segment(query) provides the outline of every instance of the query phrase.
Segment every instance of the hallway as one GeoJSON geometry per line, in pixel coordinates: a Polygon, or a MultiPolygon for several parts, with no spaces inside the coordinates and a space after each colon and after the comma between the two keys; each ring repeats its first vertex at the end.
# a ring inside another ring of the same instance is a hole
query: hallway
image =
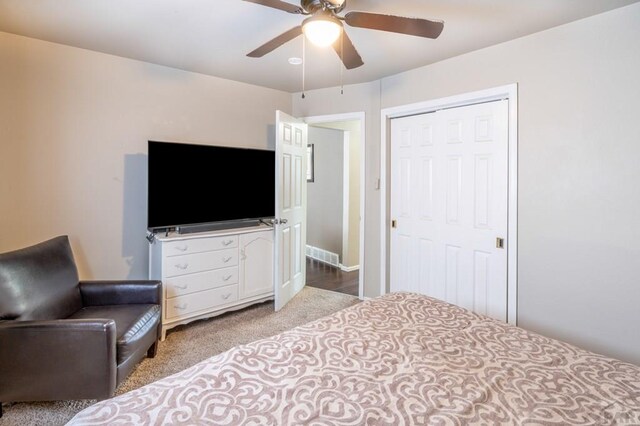
{"type": "Polygon", "coordinates": [[[344,272],[340,269],[319,261],[307,257],[306,264],[307,269],[306,278],[308,286],[338,292],[355,296],[359,296],[359,271],[348,272],[344,272]]]}

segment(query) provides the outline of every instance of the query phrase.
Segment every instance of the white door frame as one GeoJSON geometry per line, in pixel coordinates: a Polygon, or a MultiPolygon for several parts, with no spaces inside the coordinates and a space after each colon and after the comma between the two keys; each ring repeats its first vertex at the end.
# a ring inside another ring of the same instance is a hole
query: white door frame
{"type": "Polygon", "coordinates": [[[366,127],[365,122],[365,112],[348,113],[325,115],[306,117],[302,118],[308,125],[334,122],[353,121],[360,121],[360,172],[359,176],[360,184],[360,193],[359,208],[360,212],[359,235],[359,298],[364,300],[364,254],[365,250],[364,239],[365,207],[365,136],[366,127]]]}
{"type": "Polygon", "coordinates": [[[382,109],[381,113],[381,252],[380,262],[381,272],[381,283],[380,294],[386,294],[388,286],[389,238],[388,234],[390,224],[388,215],[389,197],[388,180],[389,166],[388,162],[390,142],[390,119],[427,113],[443,109],[451,108],[498,100],[508,99],[508,213],[507,282],[507,313],[508,323],[516,325],[517,321],[517,206],[518,149],[517,96],[517,83],[507,85],[433,100],[382,109]]]}
{"type": "Polygon", "coordinates": [[[341,269],[345,271],[343,261],[344,263],[344,257],[349,249],[349,239],[350,199],[350,139],[350,131],[343,131],[343,209],[343,216],[342,229],[343,233],[342,238],[342,254],[343,258],[340,264],[341,269]]]}

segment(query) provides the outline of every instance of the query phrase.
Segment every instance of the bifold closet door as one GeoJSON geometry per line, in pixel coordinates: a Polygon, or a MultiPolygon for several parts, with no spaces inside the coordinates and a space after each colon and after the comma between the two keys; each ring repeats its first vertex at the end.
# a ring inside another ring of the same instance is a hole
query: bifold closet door
{"type": "Polygon", "coordinates": [[[508,101],[504,100],[442,110],[435,112],[391,120],[391,219],[390,273],[392,291],[410,291],[424,294],[458,305],[503,321],[507,321],[507,259],[508,145],[508,101]]]}

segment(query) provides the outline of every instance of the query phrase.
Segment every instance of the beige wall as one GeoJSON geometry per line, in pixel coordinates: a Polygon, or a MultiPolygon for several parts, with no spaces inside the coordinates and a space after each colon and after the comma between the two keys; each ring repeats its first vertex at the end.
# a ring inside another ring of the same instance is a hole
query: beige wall
{"type": "MultiPolygon", "coordinates": [[[[0,219],[3,229],[0,233],[0,252],[24,246],[62,234],[70,234],[82,278],[143,278],[147,277],[148,247],[145,239],[146,223],[146,145],[148,139],[273,149],[275,110],[291,111],[291,95],[287,93],[32,39],[0,33],[0,219]]],[[[171,194],[167,194],[167,202],[171,202],[171,194]]]]}
{"type": "Polygon", "coordinates": [[[337,254],[342,262],[344,254],[343,249],[343,179],[344,157],[344,131],[309,126],[308,135],[308,143],[314,145],[314,182],[307,182],[307,244],[337,254]]]}
{"type": "MultiPolygon", "coordinates": [[[[637,186],[640,181],[640,83],[640,3],[626,7],[368,84],[348,87],[342,97],[333,89],[308,92],[305,101],[293,94],[293,114],[305,116],[367,110],[366,187],[367,209],[365,267],[367,272],[379,267],[379,194],[373,184],[379,176],[380,109],[513,83],[519,84],[519,194],[518,321],[521,326],[601,352],[640,364],[640,308],[640,243],[640,191],[637,186]]],[[[374,295],[380,287],[379,274],[369,272],[365,277],[366,296],[374,295]]]]}
{"type": "Polygon", "coordinates": [[[314,126],[338,129],[348,132],[349,136],[349,185],[348,226],[347,247],[343,259],[341,259],[343,266],[350,267],[359,266],[360,236],[360,192],[361,146],[361,125],[360,121],[342,121],[314,124],[314,126]]]}

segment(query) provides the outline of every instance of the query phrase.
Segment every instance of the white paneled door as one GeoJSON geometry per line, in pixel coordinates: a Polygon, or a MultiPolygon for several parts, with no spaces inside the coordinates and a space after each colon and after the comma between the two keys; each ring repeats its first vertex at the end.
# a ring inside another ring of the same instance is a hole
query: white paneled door
{"type": "Polygon", "coordinates": [[[391,248],[390,265],[391,291],[412,291],[435,297],[503,321],[507,321],[508,137],[508,100],[504,100],[449,109],[391,120],[391,248]]]}
{"type": "Polygon", "coordinates": [[[306,244],[306,182],[307,152],[307,126],[304,122],[277,110],[276,115],[276,211],[274,268],[275,272],[275,310],[279,310],[295,296],[304,287],[306,280],[305,248],[306,244]]]}

